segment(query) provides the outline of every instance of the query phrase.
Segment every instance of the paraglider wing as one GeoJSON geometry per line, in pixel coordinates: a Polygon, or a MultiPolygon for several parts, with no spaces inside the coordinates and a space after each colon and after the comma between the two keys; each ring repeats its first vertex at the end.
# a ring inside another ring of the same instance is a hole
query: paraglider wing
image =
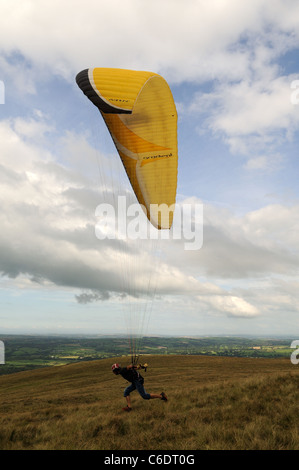
{"type": "Polygon", "coordinates": [[[77,75],[76,80],[78,85],[84,93],[100,111],[111,135],[139,203],[145,207],[147,217],[157,229],[170,229],[173,218],[173,213],[176,197],[178,157],[177,144],[177,114],[175,104],[168,84],[160,75],[150,72],[108,68],[95,68],[83,70],[77,75]]]}

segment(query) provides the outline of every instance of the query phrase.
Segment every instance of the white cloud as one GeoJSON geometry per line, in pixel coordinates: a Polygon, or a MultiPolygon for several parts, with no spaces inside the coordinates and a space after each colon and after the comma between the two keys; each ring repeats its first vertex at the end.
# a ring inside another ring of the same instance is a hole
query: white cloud
{"type": "Polygon", "coordinates": [[[68,0],[61,3],[57,0],[47,1],[20,0],[13,3],[1,0],[0,39],[2,51],[7,55],[16,52],[20,53],[32,64],[41,70],[47,69],[53,73],[57,73],[72,80],[75,72],[90,66],[108,66],[151,69],[165,74],[174,81],[189,80],[226,79],[237,80],[243,78],[251,68],[252,52],[256,50],[256,65],[263,64],[274,51],[283,51],[291,44],[295,43],[298,32],[296,17],[298,6],[294,0],[287,3],[280,0],[274,2],[255,0],[244,4],[235,0],[223,1],[206,1],[190,0],[182,5],[181,1],[168,0],[147,2],[138,0],[112,1],[87,0],[84,4],[78,0],[68,0]]]}
{"type": "MultiPolygon", "coordinates": [[[[35,74],[35,71],[31,69],[27,62],[25,58],[21,58],[17,61],[11,61],[6,55],[2,48],[2,53],[0,53],[0,61],[1,79],[7,84],[6,89],[11,88],[13,94],[18,94],[21,98],[28,94],[33,96],[36,92],[37,78],[35,74]]],[[[14,48],[6,50],[8,56],[16,50],[14,48]]],[[[1,9],[1,3],[0,6],[1,9]]]]}
{"type": "Polygon", "coordinates": [[[214,311],[223,312],[229,316],[236,317],[248,318],[252,318],[258,316],[259,312],[257,308],[245,300],[239,297],[233,296],[215,296],[210,298],[208,303],[210,308],[214,311]]]}
{"type": "MultiPolygon", "coordinates": [[[[108,240],[101,242],[101,250],[94,234],[95,219],[91,208],[97,206],[97,186],[86,186],[87,176],[59,164],[49,152],[45,155],[41,147],[32,144],[29,136],[34,136],[39,122],[28,121],[27,125],[29,130],[27,140],[22,137],[24,129],[18,120],[1,122],[0,130],[3,152],[1,188],[2,204],[5,209],[1,216],[1,270],[4,275],[15,279],[18,284],[31,278],[31,286],[50,288],[54,286],[74,289],[78,302],[83,303],[114,298],[119,299],[124,295],[143,295],[146,291],[144,279],[148,282],[151,269],[147,250],[133,255],[129,248],[108,240]],[[134,287],[133,291],[127,282],[128,278],[134,287]]],[[[297,273],[298,241],[297,236],[298,230],[299,210],[297,206],[272,205],[238,218],[230,211],[211,206],[205,206],[204,243],[203,248],[197,252],[185,252],[183,246],[183,239],[169,243],[162,241],[163,256],[159,260],[158,278],[154,280],[157,295],[177,298],[187,295],[190,303],[202,305],[209,316],[214,312],[231,317],[254,318],[270,308],[259,292],[255,296],[245,289],[228,287],[234,279],[252,279],[269,274],[288,275],[297,273]],[[258,298],[261,308],[256,307],[258,298]]],[[[73,136],[69,132],[62,140],[71,157],[72,152],[76,157],[76,149],[88,151],[88,145],[83,136],[73,136]]],[[[296,289],[288,293],[288,298],[274,286],[274,292],[269,284],[268,289],[278,308],[292,305],[292,297],[296,299],[296,289]]],[[[90,148],[90,156],[95,152],[90,148]]]]}
{"type": "MultiPolygon", "coordinates": [[[[230,315],[250,316],[255,314],[255,308],[239,296],[230,294],[215,283],[198,279],[198,267],[192,268],[184,251],[184,240],[162,243],[161,249],[168,246],[168,257],[158,258],[155,264],[151,245],[125,244],[121,241],[97,240],[94,231],[96,221],[91,209],[97,206],[98,189],[82,172],[79,165],[78,171],[71,170],[57,163],[52,155],[48,152],[45,157],[42,146],[34,145],[36,129],[43,125],[34,119],[27,121],[25,127],[20,119],[1,122],[0,129],[4,159],[1,169],[2,176],[1,185],[2,204],[5,209],[0,218],[1,224],[0,245],[2,255],[0,269],[3,275],[17,279],[18,283],[31,278],[32,285],[48,287],[57,285],[84,291],[77,295],[78,302],[83,303],[127,295],[138,296],[146,294],[150,282],[157,294],[175,297],[187,295],[195,299],[201,297],[205,303],[220,311],[220,304],[223,312],[230,315]],[[28,137],[24,140],[24,131],[28,137]],[[155,274],[155,267],[159,268],[155,274]]],[[[89,148],[83,136],[77,136],[67,133],[62,140],[66,153],[72,154],[76,162],[76,151],[80,152],[84,149],[84,156],[93,155],[94,150],[89,148]]],[[[218,242],[222,245],[224,237],[220,229],[218,242]]],[[[202,266],[206,269],[205,263],[210,263],[210,254],[202,266]]],[[[232,241],[232,251],[236,244],[232,241]]]]}
{"type": "Polygon", "coordinates": [[[260,155],[251,158],[247,161],[245,165],[245,169],[250,170],[265,170],[267,171],[276,170],[279,166],[282,159],[281,155],[260,155]]]}
{"type": "MultiPolygon", "coordinates": [[[[1,189],[1,203],[5,210],[0,216],[2,228],[0,238],[2,256],[0,270],[10,277],[25,275],[34,279],[49,281],[58,285],[72,286],[76,288],[100,290],[105,293],[110,291],[135,295],[144,294],[149,281],[148,274],[152,268],[151,245],[131,245],[123,241],[105,240],[101,242],[95,237],[95,210],[103,192],[89,176],[95,168],[94,151],[83,137],[68,133],[61,140],[60,147],[73,163],[71,169],[57,162],[52,154],[43,150],[43,145],[39,146],[34,140],[37,129],[43,128],[43,122],[28,120],[25,125],[22,120],[0,121],[0,135],[2,144],[1,189]],[[82,172],[82,153],[86,166],[89,160],[91,171],[82,172]],[[134,285],[134,290],[130,292],[130,283],[134,285]]],[[[210,290],[180,270],[162,263],[160,271],[160,283],[157,288],[160,293],[193,292],[197,289],[210,290]]]]}
{"type": "MultiPolygon", "coordinates": [[[[44,138],[45,134],[49,133],[53,130],[53,126],[41,119],[38,120],[34,118],[27,119],[18,117],[14,121],[14,127],[16,134],[24,138],[32,140],[33,138],[35,142],[40,142],[44,138]]],[[[37,109],[35,113],[39,117],[40,113],[37,109]]]]}
{"type": "Polygon", "coordinates": [[[205,126],[214,133],[222,137],[229,147],[231,152],[238,155],[247,156],[248,162],[244,165],[248,169],[277,169],[284,157],[278,153],[276,149],[292,138],[299,127],[299,114],[296,106],[292,105],[290,101],[292,76],[274,77],[270,82],[264,79],[252,82],[245,80],[235,84],[231,83],[221,84],[214,92],[207,94],[198,94],[190,108],[195,112],[201,111],[206,113],[205,126]]]}

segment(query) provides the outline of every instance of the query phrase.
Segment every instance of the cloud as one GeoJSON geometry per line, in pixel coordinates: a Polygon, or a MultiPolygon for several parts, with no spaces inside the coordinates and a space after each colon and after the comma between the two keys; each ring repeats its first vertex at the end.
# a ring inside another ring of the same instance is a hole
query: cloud
{"type": "Polygon", "coordinates": [[[93,293],[89,293],[85,292],[78,295],[75,295],[76,300],[81,304],[85,304],[96,301],[102,301],[109,300],[110,298],[110,296],[108,292],[93,293]]]}
{"type": "Polygon", "coordinates": [[[156,0],[149,2],[134,0],[106,2],[95,0],[88,0],[83,4],[78,0],[66,1],[62,3],[57,0],[48,1],[18,0],[12,6],[10,2],[1,2],[0,38],[1,48],[7,60],[14,53],[21,54],[38,72],[44,74],[48,70],[72,81],[75,72],[87,67],[100,66],[148,69],[166,74],[168,79],[179,81],[188,80],[203,81],[212,79],[241,80],[251,67],[252,51],[256,51],[256,65],[259,59],[261,63],[271,54],[280,53],[296,43],[298,37],[297,26],[295,19],[299,8],[295,1],[289,1],[287,6],[282,0],[273,2],[255,0],[245,5],[233,0],[222,2],[214,0],[209,2],[194,0],[187,1],[182,9],[181,1],[165,0],[162,4],[156,0]]]}
{"type": "MultiPolygon", "coordinates": [[[[106,292],[125,293],[134,296],[145,295],[148,288],[148,273],[152,268],[152,249],[150,244],[133,244],[128,240],[97,240],[95,233],[96,220],[95,210],[103,195],[103,190],[92,178],[93,170],[82,170],[82,153],[87,167],[88,155],[93,158],[94,152],[84,137],[67,133],[59,143],[66,162],[72,156],[72,163],[70,167],[57,161],[53,153],[44,151],[44,143],[35,140],[35,134],[44,128],[44,122],[29,118],[25,125],[21,119],[0,122],[0,135],[2,144],[1,187],[1,203],[5,208],[0,217],[2,230],[0,236],[1,261],[0,269],[4,275],[13,278],[23,275],[29,276],[35,282],[47,281],[57,285],[78,288],[100,290],[104,296],[106,292]],[[124,281],[123,272],[127,273],[128,281],[124,281]],[[133,291],[130,286],[131,282],[135,286],[133,291]]],[[[184,285],[190,287],[190,280],[180,271],[162,264],[160,290],[165,293],[180,289],[184,291],[184,285]]],[[[96,164],[90,159],[90,166],[94,171],[96,164]]],[[[118,183],[116,174],[114,184],[118,183]]],[[[87,295],[80,298],[87,300],[87,295]]],[[[108,198],[112,192],[110,187],[108,198]]]]}
{"type": "Polygon", "coordinates": [[[7,93],[10,89],[13,94],[18,94],[19,96],[30,95],[34,95],[36,92],[36,84],[37,78],[33,69],[29,66],[27,58],[18,56],[18,60],[13,60],[12,56],[14,49],[9,48],[7,52],[8,57],[2,48],[2,54],[0,54],[0,61],[1,79],[5,81],[8,86],[5,88],[7,93]]]}
{"type": "Polygon", "coordinates": [[[230,279],[258,279],[272,274],[283,275],[295,275],[298,271],[298,256],[299,248],[297,236],[298,230],[299,207],[297,203],[289,206],[281,204],[270,204],[257,210],[249,211],[242,215],[235,214],[233,210],[206,203],[204,207],[203,234],[203,245],[200,250],[185,252],[183,243],[179,240],[176,245],[163,244],[164,259],[170,264],[175,264],[178,268],[188,272],[195,277],[213,280],[230,279]]]}
{"type": "Polygon", "coordinates": [[[294,75],[288,76],[272,77],[269,81],[267,77],[250,82],[247,78],[235,84],[230,82],[220,84],[210,93],[197,94],[190,108],[193,113],[204,112],[204,125],[197,129],[200,133],[204,129],[208,130],[214,135],[221,138],[229,148],[231,153],[247,159],[244,167],[248,170],[265,170],[270,171],[277,170],[284,162],[283,146],[294,138],[299,127],[299,115],[296,107],[290,103],[291,85],[294,75]]]}
{"type": "Polygon", "coordinates": [[[202,120],[198,132],[207,130],[224,141],[232,153],[245,159],[244,168],[249,171],[272,171],[282,167],[284,163],[283,145],[293,138],[298,129],[299,117],[296,106],[290,105],[291,83],[298,76],[285,74],[278,60],[297,45],[298,31],[294,17],[299,8],[295,0],[287,4],[281,0],[272,2],[256,0],[245,6],[234,0],[222,2],[216,1],[207,2],[194,0],[185,3],[183,11],[180,1],[165,0],[162,7],[156,0],[147,4],[134,0],[106,2],[89,0],[83,5],[77,0],[61,3],[56,0],[52,2],[27,0],[25,6],[23,1],[2,4],[3,13],[0,18],[0,39],[1,43],[0,60],[5,78],[15,84],[15,91],[23,101],[25,93],[36,93],[41,83],[46,83],[58,75],[75,87],[74,76],[85,67],[101,66],[152,70],[162,74],[171,83],[194,82],[199,86],[210,81],[211,87],[209,92],[196,92],[187,111],[193,111],[202,120]],[[99,18],[113,18],[113,29],[110,20],[102,21],[99,29],[99,18]]]}
{"type": "Polygon", "coordinates": [[[212,127],[214,131],[223,131],[227,136],[259,135],[263,136],[267,131],[276,132],[283,129],[286,132],[292,129],[294,125],[298,125],[298,119],[296,111],[290,104],[290,84],[292,80],[288,77],[273,78],[270,82],[263,77],[263,81],[256,81],[253,83],[243,81],[234,85],[226,86],[214,96],[209,96],[209,100],[220,103],[213,117],[212,127]]]}
{"type": "MultiPolygon", "coordinates": [[[[0,122],[3,151],[3,164],[1,168],[1,192],[2,204],[6,210],[0,216],[1,227],[0,242],[1,257],[0,268],[3,276],[12,279],[29,278],[32,287],[51,286],[70,288],[81,292],[75,295],[77,302],[83,304],[112,299],[119,300],[125,296],[135,298],[150,296],[155,292],[159,296],[175,297],[185,295],[196,298],[200,296],[212,305],[220,305],[219,297],[225,296],[223,312],[233,315],[239,304],[239,315],[248,315],[249,303],[235,295],[228,299],[228,293],[214,283],[198,280],[198,268],[193,269],[192,265],[186,264],[184,245],[185,240],[161,241],[161,249],[168,247],[168,256],[156,256],[157,243],[133,243],[129,241],[104,239],[100,242],[95,235],[95,227],[96,219],[93,212],[98,202],[98,189],[85,174],[80,171],[80,164],[76,172],[76,165],[70,169],[57,161],[50,152],[44,153],[43,146],[35,142],[36,129],[44,129],[43,121],[39,122],[35,119],[26,121],[26,126],[18,119],[0,122]],[[26,127],[26,138],[23,134],[26,127]]],[[[63,144],[68,151],[75,151],[77,142],[81,143],[79,147],[88,154],[88,144],[82,136],[73,136],[68,132],[62,139],[63,144]]],[[[224,237],[219,230],[218,244],[222,244],[224,237]]]]}
{"type": "MultiPolygon", "coordinates": [[[[184,248],[184,240],[161,240],[156,258],[156,245],[131,245],[129,241],[104,239],[100,242],[95,236],[95,221],[94,210],[98,203],[99,188],[89,176],[89,171],[82,172],[80,164],[72,168],[57,162],[52,153],[44,151],[44,143],[35,142],[36,129],[44,129],[43,117],[36,117],[26,123],[26,138],[23,134],[25,128],[18,119],[0,122],[0,135],[2,140],[3,160],[1,168],[1,203],[5,208],[0,217],[1,226],[0,241],[1,258],[0,269],[5,278],[15,279],[20,285],[22,279],[33,288],[63,288],[73,290],[77,302],[82,305],[93,302],[113,300],[119,302],[124,298],[139,299],[156,293],[158,298],[178,299],[187,296],[189,304],[200,305],[210,316],[215,314],[254,319],[270,308],[258,289],[255,294],[234,284],[237,279],[239,284],[242,279],[252,282],[268,276],[296,276],[298,271],[298,230],[299,206],[271,205],[238,217],[232,211],[211,205],[204,205],[204,243],[200,250],[187,252],[184,248]]],[[[76,163],[76,149],[84,150],[86,156],[94,152],[82,135],[73,135],[68,132],[62,138],[60,144],[71,157],[72,151],[76,163]]],[[[288,293],[288,297],[275,286],[275,299],[278,305],[291,307],[295,289],[288,293]]],[[[266,288],[274,300],[271,284],[266,288]]]]}
{"type": "Polygon", "coordinates": [[[260,155],[252,157],[249,158],[243,167],[247,170],[257,170],[274,171],[278,169],[283,159],[281,155],[277,154],[275,155],[272,154],[268,155],[260,155]]]}
{"type": "Polygon", "coordinates": [[[215,296],[209,299],[208,304],[209,308],[212,308],[213,312],[217,311],[222,313],[222,315],[224,311],[228,316],[234,317],[247,318],[253,318],[259,315],[260,313],[257,308],[242,298],[230,295],[231,296],[215,296]]]}

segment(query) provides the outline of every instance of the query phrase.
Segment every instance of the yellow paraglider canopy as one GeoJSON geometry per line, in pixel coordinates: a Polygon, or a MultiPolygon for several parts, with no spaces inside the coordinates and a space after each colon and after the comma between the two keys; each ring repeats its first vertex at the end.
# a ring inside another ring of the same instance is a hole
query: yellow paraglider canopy
{"type": "Polygon", "coordinates": [[[150,72],[108,68],[94,68],[84,70],[77,75],[76,80],[78,85],[84,93],[100,111],[105,121],[119,154],[139,203],[144,206],[147,216],[153,225],[159,229],[171,229],[174,208],[176,197],[178,157],[177,144],[177,114],[175,104],[168,84],[160,75],[150,72]]]}

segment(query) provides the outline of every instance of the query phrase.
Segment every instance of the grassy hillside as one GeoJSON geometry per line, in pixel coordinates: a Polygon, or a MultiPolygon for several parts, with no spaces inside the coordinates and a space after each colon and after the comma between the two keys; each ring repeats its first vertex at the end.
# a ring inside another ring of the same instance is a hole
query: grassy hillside
{"type": "Polygon", "coordinates": [[[153,356],[146,359],[151,364],[145,375],[145,389],[150,393],[166,392],[169,398],[167,403],[157,400],[144,401],[135,391],[132,395],[133,411],[129,414],[122,411],[125,401],[122,395],[126,382],[120,377],[113,376],[111,369],[112,360],[102,360],[23,372],[0,377],[0,449],[77,449],[136,450],[255,449],[299,449],[299,436],[298,427],[299,369],[286,359],[259,359],[194,356],[153,356]]]}

